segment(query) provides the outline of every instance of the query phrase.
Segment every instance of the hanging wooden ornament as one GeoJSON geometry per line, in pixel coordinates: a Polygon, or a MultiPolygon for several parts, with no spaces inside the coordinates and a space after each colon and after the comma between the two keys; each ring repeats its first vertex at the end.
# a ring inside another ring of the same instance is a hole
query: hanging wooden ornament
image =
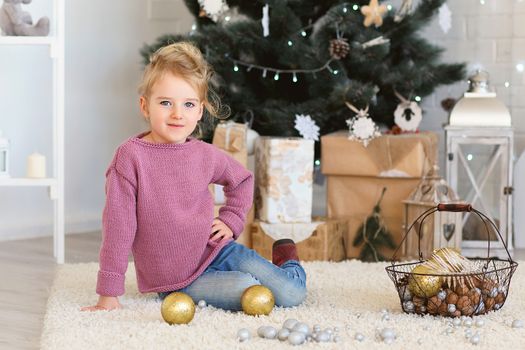
{"type": "Polygon", "coordinates": [[[394,112],[394,121],[397,126],[404,132],[416,132],[422,120],[422,113],[421,109],[417,103],[409,100],[405,98],[400,94],[396,91],[394,91],[395,94],[401,101],[394,112]]]}
{"type": "Polygon", "coordinates": [[[406,16],[410,14],[412,7],[413,0],[403,0],[402,4],[401,5],[397,11],[394,17],[394,22],[398,23],[402,21],[406,16]]]}

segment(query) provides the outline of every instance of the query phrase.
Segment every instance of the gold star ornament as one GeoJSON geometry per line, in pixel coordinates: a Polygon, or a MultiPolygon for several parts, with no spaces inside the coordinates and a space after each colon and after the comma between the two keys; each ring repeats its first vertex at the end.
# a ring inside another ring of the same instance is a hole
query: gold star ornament
{"type": "Polygon", "coordinates": [[[387,5],[378,5],[378,0],[370,0],[369,5],[361,6],[361,13],[365,16],[364,25],[365,27],[369,27],[370,25],[375,24],[375,27],[380,27],[383,23],[383,16],[387,11],[387,5]]]}

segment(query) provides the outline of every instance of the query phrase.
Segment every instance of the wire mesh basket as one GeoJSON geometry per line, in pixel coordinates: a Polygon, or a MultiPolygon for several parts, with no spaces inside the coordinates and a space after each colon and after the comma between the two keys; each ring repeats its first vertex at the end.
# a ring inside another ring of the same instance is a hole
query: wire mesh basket
{"type": "Polygon", "coordinates": [[[438,315],[446,317],[452,317],[481,315],[493,310],[499,310],[504,304],[508,296],[511,278],[518,265],[512,258],[504,241],[496,225],[485,215],[468,204],[439,204],[421,214],[408,229],[401,243],[393,255],[391,266],[387,266],[386,270],[397,290],[403,311],[407,313],[438,315]],[[461,256],[458,252],[451,248],[443,248],[436,251],[429,260],[423,260],[420,244],[418,250],[419,261],[407,263],[396,263],[397,253],[413,227],[421,219],[420,229],[417,235],[421,236],[422,221],[437,211],[471,212],[477,215],[483,222],[489,237],[488,225],[492,226],[500,237],[508,256],[508,260],[504,260],[490,257],[490,238],[488,238],[487,258],[468,259],[461,256]]]}

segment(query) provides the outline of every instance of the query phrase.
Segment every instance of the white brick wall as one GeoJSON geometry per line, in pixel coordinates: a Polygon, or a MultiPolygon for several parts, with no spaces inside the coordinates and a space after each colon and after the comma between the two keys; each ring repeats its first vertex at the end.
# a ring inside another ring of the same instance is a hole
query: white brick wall
{"type": "MultiPolygon", "coordinates": [[[[496,89],[498,96],[507,106],[511,112],[513,125],[515,129],[515,155],[517,159],[525,148],[525,73],[516,71],[516,64],[521,62],[525,64],[525,0],[486,0],[483,6],[479,0],[449,0],[447,3],[452,13],[452,27],[447,34],[443,33],[439,25],[437,17],[424,29],[422,36],[445,49],[442,58],[443,62],[467,62],[469,72],[480,66],[489,72],[492,86],[496,89]],[[510,87],[505,87],[504,82],[510,82],[510,87]]],[[[440,102],[447,97],[459,98],[467,87],[465,81],[454,85],[438,88],[434,94],[423,101],[422,106],[425,112],[421,129],[428,130],[442,131],[442,125],[448,123],[448,114],[441,109],[440,102]]],[[[390,1],[396,7],[400,1],[390,1]]],[[[445,144],[443,138],[440,143],[445,144]]],[[[445,160],[441,159],[442,166],[445,160]]],[[[443,158],[443,146],[441,156],[443,158]]]]}

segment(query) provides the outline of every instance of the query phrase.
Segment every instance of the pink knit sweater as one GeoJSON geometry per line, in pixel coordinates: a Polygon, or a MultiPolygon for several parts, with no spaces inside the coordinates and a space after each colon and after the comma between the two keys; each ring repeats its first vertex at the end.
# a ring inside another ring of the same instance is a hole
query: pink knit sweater
{"type": "Polygon", "coordinates": [[[139,292],[159,292],[176,290],[187,286],[201,274],[219,252],[230,240],[219,243],[209,241],[213,218],[214,202],[207,185],[214,183],[223,185],[227,203],[220,210],[218,218],[232,229],[235,240],[242,232],[246,215],[251,206],[253,197],[253,175],[239,163],[212,145],[191,138],[182,144],[155,144],[141,139],[144,133],[129,139],[118,148],[106,174],[106,202],[103,214],[103,240],[100,252],[100,266],[96,290],[99,295],[116,296],[124,294],[124,283],[130,250],[134,258],[139,292]]]}

